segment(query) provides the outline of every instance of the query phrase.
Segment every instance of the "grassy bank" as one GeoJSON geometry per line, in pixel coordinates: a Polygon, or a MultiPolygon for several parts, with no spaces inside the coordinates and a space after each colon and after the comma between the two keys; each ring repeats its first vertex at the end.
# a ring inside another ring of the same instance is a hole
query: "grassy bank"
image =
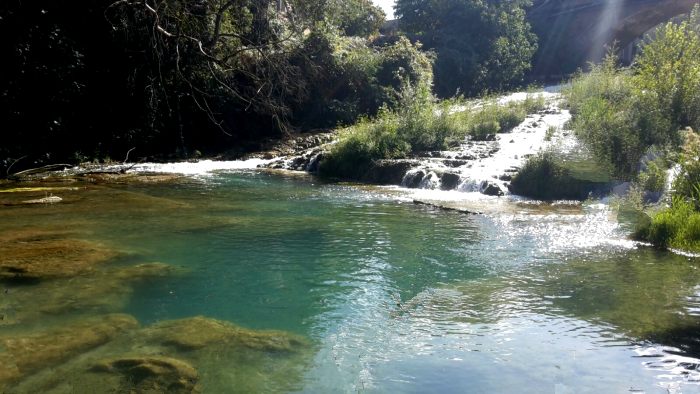
{"type": "Polygon", "coordinates": [[[536,112],[544,108],[545,102],[542,96],[529,96],[526,100],[502,105],[498,104],[495,99],[485,99],[477,101],[467,101],[460,99],[436,101],[426,86],[414,90],[410,88],[404,89],[402,103],[397,110],[382,110],[375,119],[364,119],[355,125],[343,130],[339,140],[325,157],[321,164],[320,171],[323,176],[355,180],[359,180],[375,160],[405,158],[420,152],[443,150],[460,143],[468,136],[476,140],[490,139],[496,134],[508,131],[524,121],[527,114],[536,112]]]}
{"type": "Polygon", "coordinates": [[[640,53],[630,68],[617,67],[615,57],[609,55],[602,64],[593,67],[591,73],[575,76],[564,93],[573,116],[571,125],[579,139],[585,143],[599,162],[605,165],[613,176],[619,179],[633,181],[636,189],[646,192],[657,192],[664,189],[666,171],[673,162],[680,164],[680,174],[673,185],[672,200],[668,207],[653,214],[650,225],[638,232],[643,238],[662,248],[671,247],[700,251],[700,206],[696,192],[700,189],[700,139],[692,130],[700,130],[700,7],[696,7],[688,18],[680,23],[671,22],[661,27],[643,43],[640,53]]]}

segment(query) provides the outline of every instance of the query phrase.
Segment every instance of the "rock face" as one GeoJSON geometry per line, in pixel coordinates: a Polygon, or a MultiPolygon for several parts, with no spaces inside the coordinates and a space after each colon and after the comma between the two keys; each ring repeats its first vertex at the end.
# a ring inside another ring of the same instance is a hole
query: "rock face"
{"type": "Polygon", "coordinates": [[[93,270],[96,265],[116,257],[117,253],[94,243],[69,237],[69,233],[51,232],[39,229],[27,229],[17,231],[0,233],[0,279],[11,280],[27,279],[31,280],[64,277],[70,277],[93,270]]]}
{"type": "Polygon", "coordinates": [[[374,162],[370,168],[361,180],[365,182],[383,185],[397,185],[401,183],[406,173],[418,164],[418,162],[414,160],[380,160],[374,162]]]}
{"type": "Polygon", "coordinates": [[[131,390],[140,393],[149,392],[183,394],[202,392],[198,385],[199,377],[197,370],[186,362],[171,357],[155,356],[131,357],[103,360],[99,362],[90,369],[93,371],[120,375],[125,382],[121,386],[129,385],[131,390]]]}

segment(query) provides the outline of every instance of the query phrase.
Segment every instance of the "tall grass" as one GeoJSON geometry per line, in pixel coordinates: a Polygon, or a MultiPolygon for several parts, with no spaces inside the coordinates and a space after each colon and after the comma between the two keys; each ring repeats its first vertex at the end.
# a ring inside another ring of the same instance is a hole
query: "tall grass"
{"type": "Polygon", "coordinates": [[[667,209],[661,211],[652,217],[651,224],[646,232],[646,239],[656,246],[662,248],[675,248],[692,251],[700,251],[700,212],[696,211],[693,203],[678,196],[673,198],[671,206],[667,209]]]}
{"type": "Polygon", "coordinates": [[[524,101],[500,105],[493,99],[482,102],[468,102],[461,99],[446,100],[439,102],[431,95],[428,87],[424,86],[415,89],[407,85],[403,90],[401,99],[402,105],[396,110],[383,109],[375,119],[362,119],[355,125],[341,131],[339,140],[331,149],[321,162],[320,171],[322,175],[355,180],[361,179],[375,160],[404,158],[420,152],[444,150],[465,140],[468,136],[477,140],[482,140],[499,133],[506,132],[523,122],[529,111],[537,111],[545,107],[543,97],[529,97],[524,101]]]}

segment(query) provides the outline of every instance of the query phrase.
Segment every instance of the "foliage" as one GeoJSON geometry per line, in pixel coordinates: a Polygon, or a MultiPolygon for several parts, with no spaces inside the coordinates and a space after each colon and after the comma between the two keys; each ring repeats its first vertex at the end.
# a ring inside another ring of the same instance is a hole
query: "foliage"
{"type": "Polygon", "coordinates": [[[671,125],[677,129],[687,126],[700,131],[700,29],[700,5],[696,5],[690,15],[689,19],[678,24],[670,22],[656,30],[654,38],[648,38],[641,48],[641,53],[635,61],[635,68],[634,85],[638,88],[638,93],[650,101],[653,108],[658,108],[668,119],[671,125]]]}
{"type": "Polygon", "coordinates": [[[592,182],[574,178],[569,170],[563,166],[560,159],[552,152],[543,152],[529,158],[523,166],[513,178],[509,188],[512,193],[519,195],[542,200],[556,200],[569,199],[584,200],[596,185],[592,182]]]}
{"type": "Polygon", "coordinates": [[[361,114],[374,114],[382,104],[396,105],[401,77],[411,78],[411,83],[428,83],[432,75],[430,57],[405,40],[383,47],[373,47],[367,37],[375,35],[384,15],[367,0],[338,1],[202,0],[136,2],[101,0],[85,4],[63,0],[40,0],[29,2],[9,0],[0,5],[4,77],[0,82],[0,117],[3,121],[3,142],[0,146],[0,173],[21,157],[12,170],[48,162],[114,157],[121,158],[133,147],[132,159],[157,154],[178,152],[182,156],[195,149],[209,152],[235,148],[298,127],[320,127],[352,122],[361,114]]]}
{"type": "Polygon", "coordinates": [[[652,192],[662,192],[665,190],[667,181],[667,172],[666,174],[667,167],[665,161],[662,157],[658,157],[657,159],[646,162],[643,169],[639,172],[638,182],[642,190],[652,192]]]}
{"type": "Polygon", "coordinates": [[[521,0],[505,2],[489,0],[438,0],[432,1],[410,0],[398,0],[396,4],[396,14],[402,29],[437,53],[435,68],[435,90],[440,97],[451,97],[458,91],[473,95],[489,91],[501,91],[519,84],[525,73],[530,67],[530,61],[537,48],[536,39],[526,19],[524,9],[531,3],[521,0]]]}
{"type": "Polygon", "coordinates": [[[680,168],[680,172],[674,183],[673,188],[676,195],[687,198],[693,198],[699,211],[700,209],[700,199],[696,189],[700,183],[700,137],[695,132],[688,130],[685,134],[685,142],[682,148],[679,160],[680,168]]]}
{"type": "Polygon", "coordinates": [[[412,154],[421,152],[446,149],[462,141],[468,136],[474,139],[484,139],[497,133],[506,132],[521,123],[527,114],[527,110],[535,111],[544,107],[544,98],[535,97],[519,102],[513,102],[503,105],[494,101],[478,102],[467,102],[461,99],[438,101],[433,97],[426,84],[407,85],[402,89],[399,104],[393,111],[385,107],[374,120],[365,118],[355,125],[344,130],[339,140],[324,158],[319,169],[322,175],[349,179],[360,180],[375,160],[406,158],[412,154]]]}
{"type": "Polygon", "coordinates": [[[378,34],[378,31],[384,22],[386,16],[381,8],[375,5],[369,0],[329,0],[326,9],[326,17],[333,25],[338,27],[342,31],[344,35],[353,36],[367,37],[378,34]]]}
{"type": "Polygon", "coordinates": [[[659,212],[652,217],[652,222],[644,235],[646,239],[656,246],[662,248],[666,248],[671,247],[694,251],[700,251],[700,212],[696,211],[693,204],[679,196],[675,196],[670,207],[659,212]]]}
{"type": "Polygon", "coordinates": [[[574,116],[573,127],[579,136],[602,162],[609,164],[614,174],[623,179],[633,178],[638,170],[638,162],[650,147],[677,146],[681,141],[677,131],[685,127],[700,127],[700,35],[697,27],[700,22],[700,7],[695,7],[688,20],[678,23],[670,22],[657,30],[652,38],[646,39],[632,69],[621,69],[616,66],[616,58],[609,54],[601,65],[595,65],[589,74],[575,76],[565,93],[574,116]]]}
{"type": "Polygon", "coordinates": [[[305,96],[296,102],[294,114],[300,125],[307,128],[322,127],[333,127],[339,124],[350,124],[360,116],[374,116],[382,105],[393,109],[399,103],[402,83],[429,86],[432,82],[432,66],[430,57],[420,50],[420,46],[411,44],[407,39],[400,39],[391,45],[377,48],[369,46],[366,40],[355,37],[344,37],[332,28],[319,28],[310,34],[305,40],[304,44],[294,56],[293,62],[301,69],[301,79],[305,81],[305,96]]]}
{"type": "Polygon", "coordinates": [[[446,148],[452,140],[464,138],[468,130],[458,119],[450,114],[451,101],[437,103],[429,92],[429,87],[424,84],[417,87],[405,86],[398,109],[394,111],[384,108],[374,120],[364,119],[357,124],[344,130],[339,140],[322,161],[320,171],[321,175],[351,179],[360,179],[372,164],[374,160],[403,158],[414,152],[446,148]]]}

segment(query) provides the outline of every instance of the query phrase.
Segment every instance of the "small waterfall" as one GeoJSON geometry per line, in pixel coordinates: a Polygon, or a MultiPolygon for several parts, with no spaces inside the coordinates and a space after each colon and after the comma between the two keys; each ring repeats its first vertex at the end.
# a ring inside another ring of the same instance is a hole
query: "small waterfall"
{"type": "Polygon", "coordinates": [[[419,188],[424,189],[439,189],[441,185],[440,177],[436,173],[431,171],[422,179],[420,183],[419,188]]]}
{"type": "MultiPolygon", "coordinates": [[[[509,132],[496,135],[493,141],[477,141],[467,140],[452,151],[427,152],[418,158],[419,164],[405,173],[400,186],[411,188],[451,190],[468,193],[480,193],[493,196],[500,196],[508,193],[509,182],[529,157],[551,146],[559,147],[570,143],[571,135],[567,137],[563,131],[564,125],[571,117],[569,112],[560,108],[554,99],[558,98],[558,94],[550,93],[550,102],[548,108],[538,113],[527,116],[525,121],[509,132]],[[558,130],[553,137],[549,129],[558,130]]],[[[506,96],[503,102],[520,99],[526,94],[506,96]]]]}

